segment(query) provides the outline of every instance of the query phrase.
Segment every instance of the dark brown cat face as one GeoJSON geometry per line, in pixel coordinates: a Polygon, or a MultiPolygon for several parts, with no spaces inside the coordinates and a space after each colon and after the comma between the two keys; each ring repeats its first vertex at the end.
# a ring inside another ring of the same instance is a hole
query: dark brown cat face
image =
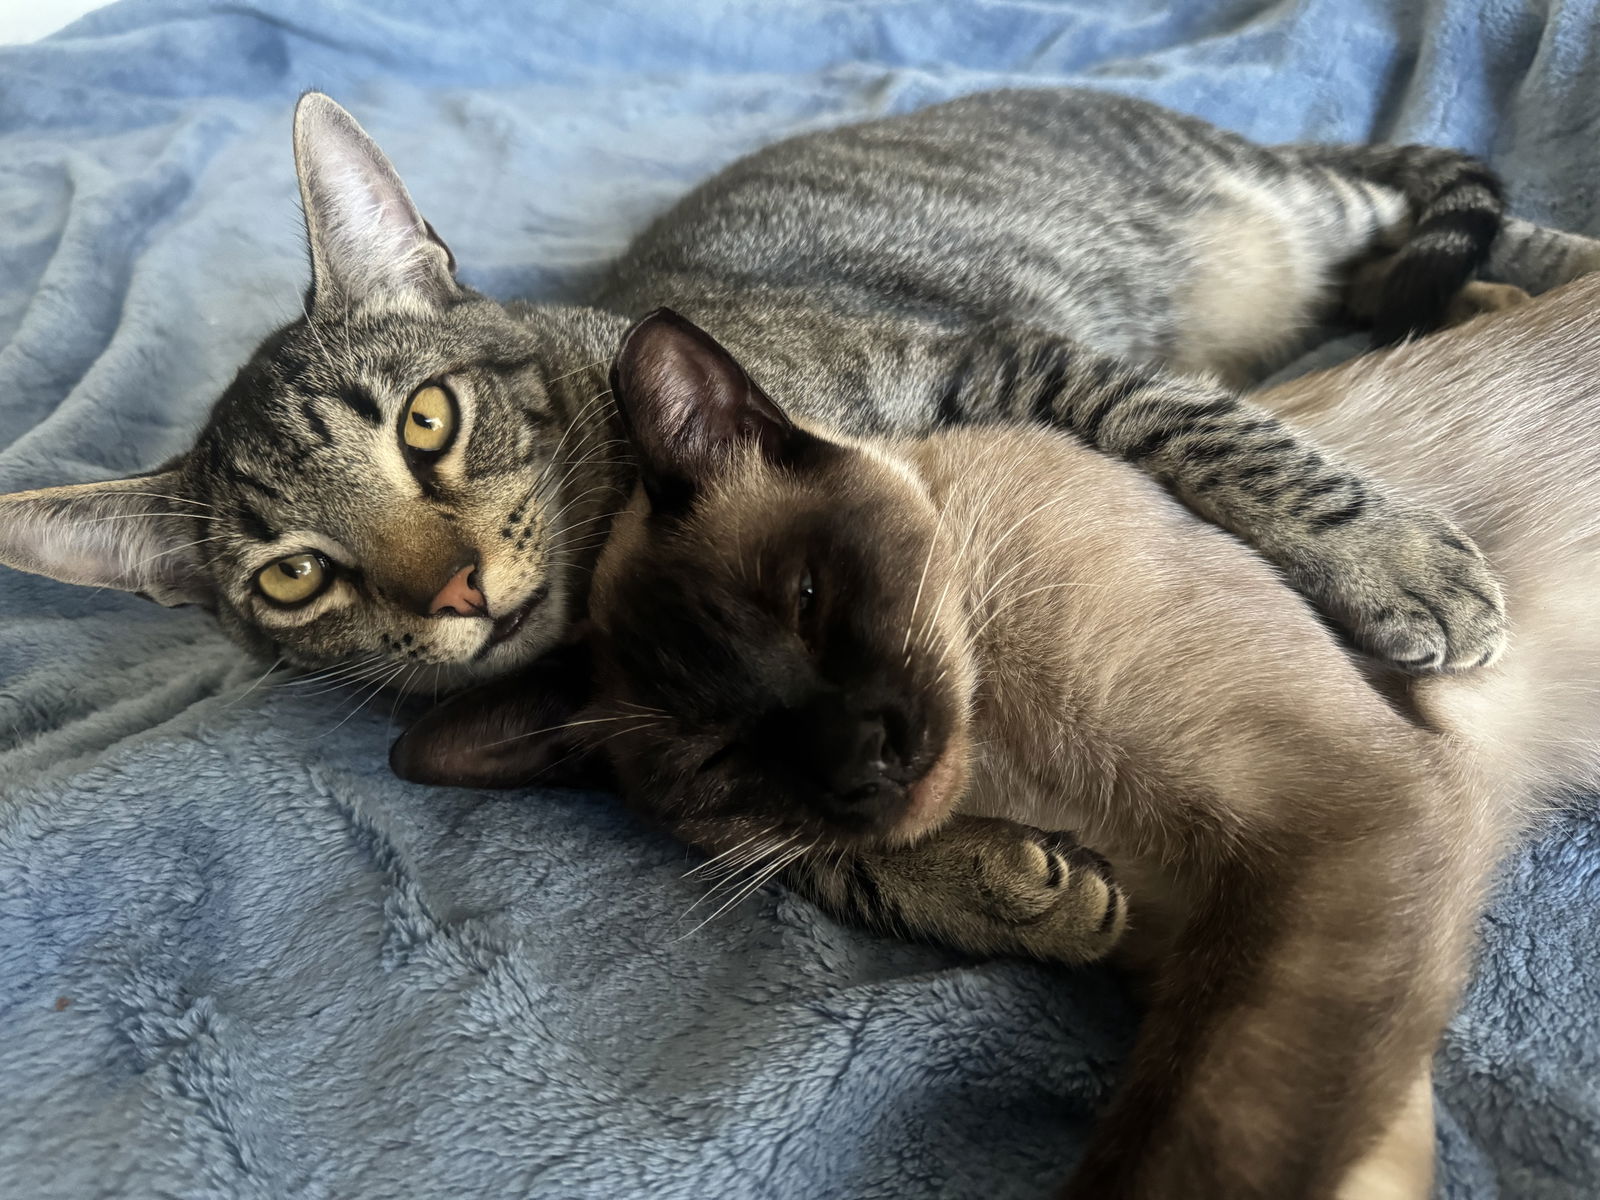
{"type": "Polygon", "coordinates": [[[820,845],[910,839],[941,818],[964,776],[970,669],[958,630],[936,511],[916,480],[894,463],[796,428],[720,346],[682,318],[660,312],[637,325],[624,344],[612,378],[641,470],[643,496],[616,530],[595,574],[587,644],[588,700],[578,705],[574,688],[529,679],[527,691],[470,694],[425,720],[396,745],[395,767],[407,777],[480,784],[521,783],[579,749],[600,755],[632,801],[672,826],[752,828],[820,845]],[[492,748],[493,763],[471,749],[474,740],[492,748]]]}

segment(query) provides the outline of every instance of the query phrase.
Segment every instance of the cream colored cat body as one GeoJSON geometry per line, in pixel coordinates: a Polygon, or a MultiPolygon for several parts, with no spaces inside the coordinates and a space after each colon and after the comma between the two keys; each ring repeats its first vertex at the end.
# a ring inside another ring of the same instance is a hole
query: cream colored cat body
{"type": "MultiPolygon", "coordinates": [[[[1394,709],[1317,619],[1237,542],[1189,517],[1123,469],[1057,438],[953,435],[910,446],[908,456],[955,529],[977,529],[954,572],[965,579],[983,679],[975,694],[971,735],[980,746],[961,810],[1071,830],[1108,858],[1133,901],[1124,959],[1154,969],[1240,848],[1266,882],[1265,914],[1285,922],[1255,995],[1217,1030],[1214,1053],[1199,1055],[1184,1103],[1196,1111],[1250,1107],[1249,1119],[1230,1118],[1244,1144],[1272,1139],[1274,1115],[1294,1109],[1307,1079],[1288,1032],[1266,1019],[1280,1000],[1286,1020],[1309,990],[1402,981],[1415,1035],[1431,1034],[1460,985],[1470,931],[1494,860],[1540,802],[1600,778],[1600,626],[1593,601],[1600,584],[1600,279],[1593,277],[1518,310],[1276,389],[1261,402],[1365,469],[1454,515],[1502,572],[1514,631],[1508,655],[1485,672],[1398,684],[1394,709]],[[1051,503],[1051,481],[1063,478],[1073,499],[1051,503]],[[1240,1070],[1253,1052],[1271,1067],[1240,1070]]],[[[1433,1155],[1427,1089],[1413,1086],[1407,1117],[1386,1148],[1396,1169],[1380,1180],[1375,1164],[1345,1185],[1345,1197],[1426,1196],[1433,1155]]],[[[1368,1091],[1368,1118],[1399,1103],[1408,1082],[1395,1073],[1368,1091]]],[[[1368,1048],[1376,1058],[1400,1035],[1397,1026],[1368,1048]]]]}

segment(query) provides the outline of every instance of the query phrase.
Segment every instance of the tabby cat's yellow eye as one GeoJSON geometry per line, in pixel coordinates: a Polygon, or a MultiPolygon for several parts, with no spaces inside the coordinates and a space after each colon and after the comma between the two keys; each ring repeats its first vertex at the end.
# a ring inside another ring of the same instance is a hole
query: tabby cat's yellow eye
{"type": "Polygon", "coordinates": [[[402,437],[406,446],[415,451],[426,454],[439,454],[448,448],[456,432],[457,414],[453,398],[446,389],[438,385],[430,384],[419,389],[408,402],[402,420],[402,437]]]}
{"type": "Polygon", "coordinates": [[[332,572],[326,559],[315,553],[307,552],[282,558],[262,569],[255,579],[261,593],[272,603],[286,607],[300,605],[320,594],[331,580],[332,572]]]}

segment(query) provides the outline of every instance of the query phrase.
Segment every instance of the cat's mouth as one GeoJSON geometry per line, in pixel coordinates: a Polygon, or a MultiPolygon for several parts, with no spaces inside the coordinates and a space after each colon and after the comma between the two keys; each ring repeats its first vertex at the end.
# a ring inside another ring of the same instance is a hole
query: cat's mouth
{"type": "Polygon", "coordinates": [[[530,614],[543,602],[548,593],[548,587],[541,584],[522,604],[494,620],[490,636],[476,656],[481,658],[511,639],[521,630],[530,614]]]}

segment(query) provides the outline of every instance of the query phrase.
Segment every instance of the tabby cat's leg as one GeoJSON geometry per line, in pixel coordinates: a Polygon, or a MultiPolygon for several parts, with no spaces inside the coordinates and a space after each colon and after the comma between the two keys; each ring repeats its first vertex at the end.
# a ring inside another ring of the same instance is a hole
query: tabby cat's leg
{"type": "Polygon", "coordinates": [[[1031,420],[1065,429],[1100,451],[1123,458],[1158,480],[1197,513],[1238,535],[1283,570],[1289,582],[1353,635],[1359,646],[1401,668],[1414,671],[1452,671],[1492,662],[1505,643],[1505,619],[1501,588],[1477,547],[1444,514],[1387,492],[1383,485],[1336,460],[1256,405],[1221,387],[1112,358],[1035,327],[1006,324],[948,337],[925,349],[944,381],[934,400],[937,424],[1031,420]]]}
{"type": "Polygon", "coordinates": [[[1486,271],[1491,278],[1538,294],[1594,271],[1600,271],[1600,239],[1538,226],[1526,221],[1514,218],[1507,220],[1493,247],[1486,271]]]}
{"type": "Polygon", "coordinates": [[[1104,860],[1078,844],[1070,835],[1046,832],[1008,821],[957,816],[934,834],[907,848],[853,852],[837,862],[831,854],[809,855],[785,872],[786,884],[840,920],[904,938],[937,943],[980,956],[1015,955],[1076,965],[1105,957],[1115,945],[1126,924],[1126,903],[1104,860]]]}

